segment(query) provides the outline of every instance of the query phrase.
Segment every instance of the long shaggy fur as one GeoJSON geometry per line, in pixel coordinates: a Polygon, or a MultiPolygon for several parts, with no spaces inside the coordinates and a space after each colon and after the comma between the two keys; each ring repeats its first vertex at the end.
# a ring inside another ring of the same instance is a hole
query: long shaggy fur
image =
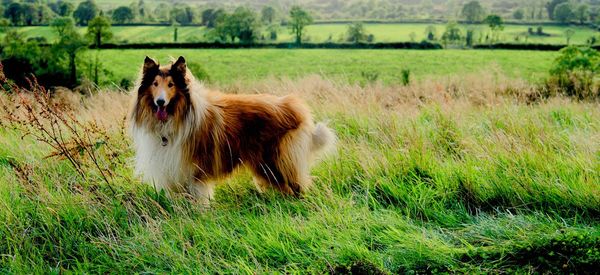
{"type": "Polygon", "coordinates": [[[181,57],[173,64],[163,67],[147,57],[130,119],[136,154],[135,161],[137,172],[143,176],[144,180],[158,188],[179,191],[186,190],[197,197],[207,201],[212,198],[214,182],[225,177],[241,166],[245,166],[253,173],[255,182],[259,188],[273,187],[286,194],[299,195],[311,187],[310,162],[335,143],[335,134],[322,123],[315,125],[308,108],[295,96],[276,97],[271,95],[230,95],[206,90],[193,77],[185,65],[185,60],[181,57]],[[156,102],[164,97],[168,103],[165,107],[159,107],[156,102]],[[169,115],[165,120],[163,110],[169,115]]]}

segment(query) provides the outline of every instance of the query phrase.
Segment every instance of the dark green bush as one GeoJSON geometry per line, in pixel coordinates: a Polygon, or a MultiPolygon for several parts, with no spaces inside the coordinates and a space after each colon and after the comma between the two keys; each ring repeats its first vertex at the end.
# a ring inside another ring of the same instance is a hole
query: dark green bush
{"type": "Polygon", "coordinates": [[[410,84],[410,75],[411,73],[410,69],[403,69],[401,72],[401,81],[402,85],[406,86],[410,84]]]}

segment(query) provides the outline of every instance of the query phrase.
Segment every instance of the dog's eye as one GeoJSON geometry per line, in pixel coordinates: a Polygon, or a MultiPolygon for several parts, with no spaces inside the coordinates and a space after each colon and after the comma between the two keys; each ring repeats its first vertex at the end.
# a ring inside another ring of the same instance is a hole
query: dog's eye
{"type": "Polygon", "coordinates": [[[174,86],[174,84],[173,83],[169,83],[168,86],[170,88],[174,86]]]}
{"type": "Polygon", "coordinates": [[[154,86],[158,86],[158,82],[155,81],[153,84],[154,86]]]}

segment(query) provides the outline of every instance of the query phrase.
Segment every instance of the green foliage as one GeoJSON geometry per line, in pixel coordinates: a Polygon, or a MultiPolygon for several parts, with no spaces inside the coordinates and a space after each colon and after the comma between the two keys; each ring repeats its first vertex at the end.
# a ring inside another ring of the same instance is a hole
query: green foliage
{"type": "Polygon", "coordinates": [[[523,9],[518,9],[513,12],[513,18],[517,20],[523,20],[525,16],[524,13],[523,9]]]}
{"type": "Polygon", "coordinates": [[[546,8],[548,13],[548,17],[553,20],[556,19],[555,16],[555,10],[558,5],[563,3],[567,3],[569,1],[567,0],[552,0],[546,3],[546,8]]]}
{"type": "Polygon", "coordinates": [[[463,6],[462,13],[461,13],[463,17],[464,18],[470,23],[475,23],[480,21],[483,17],[485,13],[485,12],[479,1],[470,1],[463,6]]]}
{"type": "Polygon", "coordinates": [[[21,10],[21,4],[17,2],[13,2],[8,5],[4,11],[4,17],[8,18],[11,22],[14,25],[18,25],[22,24],[23,16],[21,10]]]}
{"type": "Polygon", "coordinates": [[[74,10],[74,6],[72,3],[68,2],[61,2],[58,7],[57,13],[61,16],[71,16],[74,10]]]}
{"type": "Polygon", "coordinates": [[[348,42],[357,43],[365,42],[367,40],[368,36],[367,32],[366,31],[362,22],[356,22],[349,25],[348,26],[346,39],[348,42]]]}
{"type": "Polygon", "coordinates": [[[133,12],[131,8],[126,6],[121,6],[114,10],[112,14],[112,20],[116,23],[121,24],[128,23],[132,22],[135,18],[133,12]]]}
{"type": "Polygon", "coordinates": [[[176,22],[183,25],[190,24],[195,20],[195,14],[193,9],[189,6],[185,4],[177,4],[171,11],[171,19],[172,19],[176,22]]]}
{"type": "Polygon", "coordinates": [[[557,5],[554,11],[554,15],[553,18],[558,21],[564,23],[566,23],[573,19],[575,16],[570,3],[562,3],[558,5],[557,5]]]}
{"type": "Polygon", "coordinates": [[[587,21],[590,14],[589,11],[589,6],[585,4],[579,4],[574,12],[574,13],[575,18],[581,23],[579,24],[583,24],[587,21]]]}
{"type": "Polygon", "coordinates": [[[576,70],[580,70],[589,71],[595,73],[600,73],[600,54],[597,50],[587,47],[572,46],[564,48],[560,51],[560,55],[555,59],[551,70],[551,74],[556,75],[567,73],[576,70]]]}
{"type": "Polygon", "coordinates": [[[223,9],[207,9],[202,12],[201,16],[202,20],[202,25],[206,26],[208,28],[215,28],[217,24],[217,20],[226,13],[223,9]]]}
{"type": "Polygon", "coordinates": [[[223,13],[217,21],[215,30],[218,36],[223,40],[230,38],[231,42],[235,42],[237,38],[242,43],[253,43],[259,32],[259,23],[255,13],[249,9],[245,8],[238,8],[231,14],[223,13]]]}
{"type": "Polygon", "coordinates": [[[98,15],[99,11],[99,9],[94,0],[85,0],[87,1],[80,2],[73,14],[73,16],[77,21],[78,24],[83,25],[87,25],[89,21],[93,19],[98,15]]]}
{"type": "Polygon", "coordinates": [[[57,33],[58,37],[62,37],[67,31],[71,31],[75,29],[75,23],[72,17],[58,17],[53,20],[50,24],[50,26],[53,30],[53,31],[57,33]]]}
{"type": "Polygon", "coordinates": [[[498,15],[491,14],[493,15],[489,15],[485,18],[484,23],[488,25],[492,30],[493,31],[502,31],[504,28],[504,22],[502,18],[498,15]]]}
{"type": "Polygon", "coordinates": [[[446,26],[446,28],[443,34],[441,39],[446,44],[451,43],[455,43],[461,40],[462,38],[461,30],[456,22],[449,22],[446,26]]]}
{"type": "Polygon", "coordinates": [[[269,25],[274,23],[276,16],[276,10],[271,6],[265,6],[261,11],[261,21],[266,24],[270,24],[269,25]]]}
{"type": "Polygon", "coordinates": [[[87,29],[87,33],[86,35],[88,38],[97,47],[101,46],[103,40],[105,41],[111,39],[113,35],[111,29],[111,25],[110,21],[107,17],[103,16],[98,16],[89,21],[87,29]]]}
{"type": "Polygon", "coordinates": [[[295,40],[296,44],[301,44],[304,32],[305,27],[312,24],[313,20],[312,16],[305,10],[298,6],[293,6],[290,11],[290,20],[288,24],[292,34],[295,36],[295,40]]]}
{"type": "Polygon", "coordinates": [[[437,31],[436,27],[432,25],[428,25],[425,30],[426,39],[430,41],[435,41],[437,38],[437,31]]]}
{"type": "Polygon", "coordinates": [[[570,46],[565,48],[560,51],[560,55],[556,58],[550,71],[551,76],[546,83],[546,89],[547,97],[556,94],[561,94],[582,100],[589,99],[595,99],[600,98],[600,83],[599,79],[600,73],[600,54],[597,50],[587,47],[570,46]]]}
{"type": "Polygon", "coordinates": [[[404,86],[408,86],[410,83],[410,78],[411,80],[410,74],[411,76],[411,70],[409,69],[402,69],[401,72],[401,84],[404,86]]]}

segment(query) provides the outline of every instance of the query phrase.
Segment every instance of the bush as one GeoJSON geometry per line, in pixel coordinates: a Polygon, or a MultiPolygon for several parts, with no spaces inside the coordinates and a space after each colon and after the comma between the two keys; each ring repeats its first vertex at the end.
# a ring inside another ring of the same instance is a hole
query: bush
{"type": "Polygon", "coordinates": [[[403,69],[401,72],[401,81],[402,85],[406,86],[410,84],[410,75],[411,73],[410,69],[403,69]]]}
{"type": "Polygon", "coordinates": [[[546,82],[545,92],[547,96],[561,94],[581,100],[588,99],[596,99],[600,98],[600,83],[599,79],[600,73],[600,54],[597,50],[587,47],[570,46],[565,48],[560,51],[560,56],[556,59],[550,72],[550,77],[546,82]]]}
{"type": "Polygon", "coordinates": [[[133,82],[129,79],[127,78],[123,78],[120,82],[119,86],[124,90],[128,90],[133,86],[133,82]]]}

